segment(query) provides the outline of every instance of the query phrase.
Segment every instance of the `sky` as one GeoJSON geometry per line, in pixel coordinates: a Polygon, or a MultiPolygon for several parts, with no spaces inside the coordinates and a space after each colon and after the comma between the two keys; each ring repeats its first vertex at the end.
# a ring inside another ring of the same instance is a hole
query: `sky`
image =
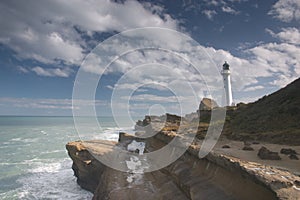
{"type": "Polygon", "coordinates": [[[230,64],[233,95],[234,102],[252,102],[285,86],[300,76],[300,0],[212,0],[136,1],[132,0],[122,1],[99,1],[93,0],[83,1],[75,0],[71,2],[66,0],[27,1],[5,0],[0,3],[0,115],[9,115],[68,116],[72,115],[72,109],[85,111],[87,105],[95,105],[97,116],[127,115],[141,116],[147,114],[160,114],[165,112],[185,114],[196,110],[201,98],[214,96],[216,87],[221,77],[216,71],[221,70],[224,60],[230,64]],[[95,99],[85,98],[88,90],[82,91],[81,96],[72,103],[74,85],[84,82],[77,78],[80,71],[89,75],[85,82],[98,80],[94,94],[95,99]],[[123,55],[122,51],[136,47],[151,45],[156,45],[156,49],[139,49],[123,55]],[[135,38],[128,43],[124,40],[117,37],[125,31],[129,31],[126,37],[135,38]],[[106,59],[112,59],[115,54],[122,54],[106,69],[106,59]],[[196,65],[201,72],[183,62],[185,58],[196,65]],[[159,28],[159,32],[145,27],[159,28]],[[162,51],[161,48],[174,51],[162,51]],[[175,50],[180,59],[174,55],[175,50]],[[143,36],[147,40],[140,41],[143,36]],[[130,94],[129,99],[124,96],[130,94]]]}

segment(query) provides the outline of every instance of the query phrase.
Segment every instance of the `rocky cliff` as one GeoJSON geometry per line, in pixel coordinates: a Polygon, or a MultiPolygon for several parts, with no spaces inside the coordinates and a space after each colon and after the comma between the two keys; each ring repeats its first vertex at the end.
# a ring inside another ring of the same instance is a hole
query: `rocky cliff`
{"type": "MultiPolygon", "coordinates": [[[[177,160],[168,166],[160,170],[141,174],[137,174],[133,180],[128,181],[128,177],[134,176],[132,173],[118,171],[110,168],[102,164],[95,158],[95,153],[98,156],[104,156],[112,152],[116,148],[124,147],[129,142],[135,139],[135,137],[121,133],[119,143],[104,141],[69,142],[66,146],[69,154],[73,161],[73,169],[79,185],[84,188],[94,193],[94,199],[181,199],[193,199],[197,200],[206,199],[283,199],[300,199],[300,178],[292,173],[256,163],[246,162],[233,157],[223,155],[212,152],[203,159],[198,159],[199,145],[191,145],[186,152],[177,160]]],[[[146,144],[146,151],[154,151],[162,147],[175,137],[177,133],[170,131],[161,131],[153,137],[143,140],[146,144]]]]}

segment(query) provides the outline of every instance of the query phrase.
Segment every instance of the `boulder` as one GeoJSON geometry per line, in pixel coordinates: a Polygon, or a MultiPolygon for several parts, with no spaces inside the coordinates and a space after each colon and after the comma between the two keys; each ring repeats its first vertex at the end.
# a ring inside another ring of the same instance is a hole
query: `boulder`
{"type": "Polygon", "coordinates": [[[294,150],[290,148],[282,148],[280,152],[282,154],[288,155],[292,154],[296,154],[298,153],[294,150]]]}
{"type": "Polygon", "coordinates": [[[298,156],[295,154],[290,154],[289,157],[290,159],[295,160],[299,160],[298,156]]]}
{"type": "Polygon", "coordinates": [[[222,148],[230,148],[230,146],[228,145],[223,145],[222,148]]]}
{"type": "Polygon", "coordinates": [[[263,147],[260,148],[257,155],[258,155],[259,158],[266,160],[281,160],[281,158],[278,154],[278,152],[273,152],[268,149],[267,148],[263,146],[263,147]]]}
{"type": "Polygon", "coordinates": [[[242,150],[247,151],[253,151],[255,150],[251,147],[251,143],[247,141],[244,141],[244,146],[242,150]]]}
{"type": "Polygon", "coordinates": [[[245,145],[242,150],[247,151],[254,151],[254,149],[249,145],[245,145]]]}

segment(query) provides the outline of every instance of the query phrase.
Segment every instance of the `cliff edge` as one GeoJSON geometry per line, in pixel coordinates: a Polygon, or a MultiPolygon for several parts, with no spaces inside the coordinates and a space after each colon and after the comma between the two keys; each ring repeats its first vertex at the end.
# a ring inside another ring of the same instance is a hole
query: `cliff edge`
{"type": "MultiPolygon", "coordinates": [[[[195,145],[191,145],[186,153],[173,163],[162,169],[152,172],[139,174],[135,175],[128,172],[121,172],[110,168],[100,163],[94,156],[104,156],[112,152],[116,148],[125,147],[128,142],[133,141],[135,137],[120,132],[120,139],[119,143],[98,140],[96,141],[83,141],[71,142],[66,145],[69,154],[73,161],[73,169],[78,183],[81,187],[94,193],[93,199],[193,199],[197,200],[204,199],[289,199],[299,199],[300,195],[300,177],[293,174],[288,171],[252,162],[248,162],[232,157],[213,152],[201,160],[198,158],[199,146],[195,145]],[[134,177],[130,180],[129,181],[129,177],[134,177]]],[[[177,134],[171,131],[161,131],[153,137],[144,140],[146,147],[145,151],[155,151],[165,145],[177,134]]]]}

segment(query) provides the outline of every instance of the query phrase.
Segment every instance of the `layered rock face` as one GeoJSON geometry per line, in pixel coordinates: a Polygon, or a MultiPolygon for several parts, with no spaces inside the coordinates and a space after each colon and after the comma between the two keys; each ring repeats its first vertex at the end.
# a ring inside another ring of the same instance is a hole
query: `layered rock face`
{"type": "MultiPolygon", "coordinates": [[[[71,142],[66,145],[69,154],[73,161],[73,169],[79,185],[84,188],[94,193],[94,199],[176,199],[192,199],[196,200],[207,199],[266,199],[299,199],[300,195],[299,177],[285,171],[255,163],[246,162],[235,158],[214,153],[211,153],[203,159],[198,159],[199,146],[191,145],[186,152],[177,160],[168,166],[156,171],[138,174],[118,171],[104,165],[94,157],[101,156],[106,156],[111,154],[117,149],[124,148],[136,137],[121,133],[119,139],[119,143],[104,141],[71,142]]],[[[163,147],[176,136],[176,133],[168,131],[161,131],[153,137],[143,140],[146,144],[146,152],[154,151],[163,147]]]]}
{"type": "MultiPolygon", "coordinates": [[[[74,174],[77,178],[77,182],[82,188],[87,190],[93,192],[95,191],[99,183],[100,178],[102,173],[105,171],[106,167],[93,156],[87,149],[84,142],[69,142],[66,146],[69,155],[73,161],[72,170],[73,168],[74,174]]],[[[107,144],[101,146],[103,152],[107,152],[114,147],[116,143],[115,142],[105,141],[100,141],[105,144],[107,144]]],[[[93,143],[97,144],[97,141],[93,141],[93,143]]]]}

